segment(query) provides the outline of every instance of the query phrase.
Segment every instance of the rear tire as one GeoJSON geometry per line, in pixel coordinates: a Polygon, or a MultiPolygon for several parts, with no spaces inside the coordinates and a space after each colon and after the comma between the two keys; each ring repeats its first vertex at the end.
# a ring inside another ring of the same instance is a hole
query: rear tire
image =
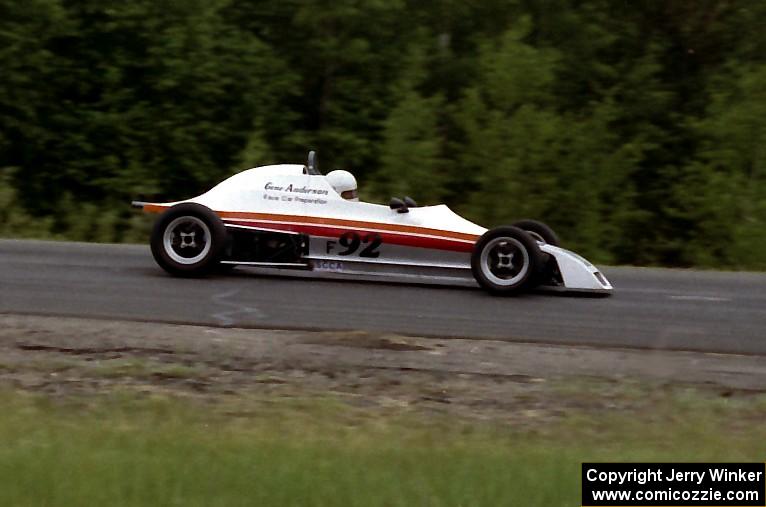
{"type": "Polygon", "coordinates": [[[535,285],[539,272],[543,265],[543,255],[536,240],[527,232],[517,227],[511,226],[501,226],[488,231],[480,237],[475,246],[471,259],[471,266],[474,277],[481,287],[495,295],[512,295],[531,288],[535,285]]]}
{"type": "Polygon", "coordinates": [[[220,218],[210,208],[194,203],[181,203],[170,208],[160,216],[154,227],[151,238],[151,250],[155,260],[159,266],[172,275],[190,277],[207,275],[219,266],[226,240],[226,229],[220,218]]]}
{"type": "Polygon", "coordinates": [[[554,246],[560,246],[560,241],[553,229],[544,223],[539,221],[529,219],[525,219],[514,222],[512,226],[517,227],[529,233],[535,240],[541,240],[545,243],[554,246]]]}

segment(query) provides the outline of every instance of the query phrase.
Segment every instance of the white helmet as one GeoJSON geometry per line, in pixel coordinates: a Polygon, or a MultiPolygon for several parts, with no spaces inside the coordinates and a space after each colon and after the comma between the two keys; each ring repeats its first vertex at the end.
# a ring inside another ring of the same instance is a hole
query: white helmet
{"type": "Polygon", "coordinates": [[[357,183],[355,177],[350,172],[343,170],[334,170],[326,175],[327,180],[338,194],[345,199],[352,201],[358,202],[357,187],[357,183]]]}

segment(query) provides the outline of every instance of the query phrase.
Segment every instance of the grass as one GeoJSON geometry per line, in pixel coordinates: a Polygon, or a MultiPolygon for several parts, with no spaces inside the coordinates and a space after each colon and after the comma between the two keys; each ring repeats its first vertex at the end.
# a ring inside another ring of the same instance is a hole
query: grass
{"type": "Polygon", "coordinates": [[[18,372],[55,373],[64,372],[69,370],[76,371],[80,375],[94,378],[115,379],[129,378],[138,379],[170,378],[179,379],[197,379],[206,378],[210,373],[203,365],[188,365],[173,362],[169,363],[151,359],[135,358],[122,358],[91,361],[72,359],[48,358],[4,363],[0,362],[0,372],[18,372]]]}
{"type": "Polygon", "coordinates": [[[766,428],[762,423],[766,407],[762,395],[738,400],[703,398],[688,390],[658,401],[654,412],[641,417],[574,413],[562,422],[544,424],[534,430],[519,430],[500,423],[475,423],[435,415],[393,414],[350,407],[334,399],[233,398],[215,403],[115,391],[110,394],[61,402],[37,395],[6,391],[0,394],[0,506],[71,506],[94,505],[125,506],[253,506],[496,506],[501,505],[550,506],[579,505],[579,462],[592,460],[677,461],[695,460],[762,461],[766,453],[766,428]]]}

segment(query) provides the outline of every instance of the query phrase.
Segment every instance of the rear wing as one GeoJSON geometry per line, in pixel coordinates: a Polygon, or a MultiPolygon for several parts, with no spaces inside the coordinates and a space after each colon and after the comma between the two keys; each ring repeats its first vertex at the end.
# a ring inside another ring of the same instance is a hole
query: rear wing
{"type": "Polygon", "coordinates": [[[164,211],[172,205],[162,204],[135,200],[130,202],[133,208],[141,209],[145,212],[150,213],[160,213],[164,211]]]}

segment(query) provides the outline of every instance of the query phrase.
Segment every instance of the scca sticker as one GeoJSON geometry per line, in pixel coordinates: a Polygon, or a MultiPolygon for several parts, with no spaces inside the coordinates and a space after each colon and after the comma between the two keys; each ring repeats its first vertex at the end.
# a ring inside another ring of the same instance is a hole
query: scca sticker
{"type": "Polygon", "coordinates": [[[343,262],[330,260],[319,260],[313,262],[313,269],[317,271],[342,272],[344,268],[343,262]]]}

